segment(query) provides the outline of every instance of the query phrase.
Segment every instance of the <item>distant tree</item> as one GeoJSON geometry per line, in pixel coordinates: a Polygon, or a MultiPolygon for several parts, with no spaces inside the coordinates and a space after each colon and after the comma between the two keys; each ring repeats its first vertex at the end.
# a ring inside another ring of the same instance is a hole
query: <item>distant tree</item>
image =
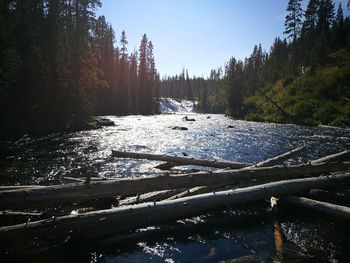
{"type": "Polygon", "coordinates": [[[336,26],[342,25],[344,20],[344,18],[342,4],[343,3],[339,2],[336,18],[335,17],[335,22],[336,26]]]}
{"type": "Polygon", "coordinates": [[[192,90],[191,81],[189,77],[188,70],[186,70],[186,97],[189,99],[193,99],[193,94],[192,90]]]}
{"type": "Polygon", "coordinates": [[[154,49],[152,41],[148,42],[147,52],[147,56],[148,74],[148,82],[151,100],[150,103],[151,108],[152,106],[152,112],[154,113],[158,111],[158,99],[159,95],[158,88],[158,83],[157,72],[154,55],[153,50],[154,49]]]}
{"type": "Polygon", "coordinates": [[[149,84],[148,75],[149,70],[148,59],[147,55],[149,54],[148,51],[148,39],[146,34],[144,34],[142,38],[139,50],[139,70],[138,68],[139,74],[138,72],[139,78],[139,109],[141,114],[145,114],[147,115],[152,114],[152,108],[153,110],[152,101],[152,92],[149,84]]]}
{"type": "Polygon", "coordinates": [[[319,15],[318,13],[318,29],[320,33],[324,33],[328,38],[330,31],[330,30],[334,22],[335,14],[335,9],[334,4],[332,0],[319,0],[318,3],[319,7],[318,8],[319,15]]]}
{"type": "Polygon", "coordinates": [[[235,58],[231,58],[226,67],[225,73],[226,75],[226,81],[230,92],[229,93],[229,106],[231,114],[235,117],[238,118],[242,117],[242,111],[243,91],[243,87],[244,83],[243,78],[243,64],[241,61],[237,61],[235,58]]]}
{"type": "Polygon", "coordinates": [[[302,22],[303,11],[301,7],[301,4],[302,0],[289,0],[287,10],[287,14],[285,20],[285,30],[284,34],[286,34],[288,38],[290,38],[294,41],[298,38],[300,33],[302,22]]]}
{"type": "Polygon", "coordinates": [[[273,83],[284,76],[287,72],[288,58],[289,52],[288,45],[286,40],[282,41],[280,38],[276,38],[271,48],[270,53],[267,60],[265,70],[266,78],[269,82],[273,83]]]}
{"type": "Polygon", "coordinates": [[[333,28],[334,34],[333,44],[334,48],[338,48],[342,47],[345,43],[346,39],[346,35],[344,25],[344,19],[343,10],[341,2],[339,2],[337,13],[334,24],[333,28]]]}
{"type": "Polygon", "coordinates": [[[120,113],[124,115],[129,113],[129,90],[128,63],[128,59],[127,46],[128,42],[127,40],[125,31],[123,29],[122,34],[120,39],[120,43],[121,47],[120,50],[121,56],[120,60],[119,87],[119,100],[118,102],[120,106],[120,113]]]}
{"type": "Polygon", "coordinates": [[[129,79],[130,87],[130,94],[129,109],[131,114],[137,114],[139,113],[138,104],[139,99],[138,95],[138,87],[137,68],[137,53],[135,52],[130,55],[129,79]]]}
{"type": "Polygon", "coordinates": [[[305,17],[302,28],[302,32],[306,34],[310,34],[314,32],[316,29],[318,22],[318,7],[319,9],[318,2],[320,0],[310,0],[308,4],[307,8],[305,12],[305,17]]]}

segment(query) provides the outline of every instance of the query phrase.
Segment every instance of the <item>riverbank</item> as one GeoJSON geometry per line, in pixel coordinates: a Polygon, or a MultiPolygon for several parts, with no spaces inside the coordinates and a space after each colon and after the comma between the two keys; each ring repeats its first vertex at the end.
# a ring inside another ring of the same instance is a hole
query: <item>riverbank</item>
{"type": "Polygon", "coordinates": [[[9,141],[16,141],[20,139],[24,136],[30,136],[39,137],[51,134],[51,133],[72,132],[76,132],[80,131],[97,129],[101,128],[105,126],[113,126],[114,122],[106,118],[99,116],[93,116],[85,120],[76,121],[68,123],[64,125],[57,124],[53,125],[54,119],[50,125],[43,125],[39,127],[37,126],[30,125],[26,122],[23,122],[15,120],[10,124],[8,123],[3,126],[0,132],[0,141],[8,140],[9,141]]]}
{"type": "Polygon", "coordinates": [[[259,121],[276,122],[281,123],[290,122],[273,103],[265,98],[269,98],[297,122],[301,124],[314,126],[321,125],[326,125],[342,127],[350,127],[350,90],[349,86],[350,80],[350,56],[344,49],[329,56],[329,61],[327,65],[312,71],[310,69],[304,74],[299,75],[295,77],[289,77],[282,79],[264,90],[264,95],[258,93],[256,96],[248,97],[244,102],[244,119],[248,120],[259,121]]]}

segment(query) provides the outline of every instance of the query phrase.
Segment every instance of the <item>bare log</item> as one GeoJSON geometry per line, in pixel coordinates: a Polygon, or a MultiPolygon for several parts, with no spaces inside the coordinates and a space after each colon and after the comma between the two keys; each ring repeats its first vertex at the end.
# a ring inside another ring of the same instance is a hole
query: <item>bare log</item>
{"type": "Polygon", "coordinates": [[[349,207],[333,204],[327,202],[323,202],[303,197],[292,196],[288,196],[288,197],[283,198],[283,202],[290,204],[299,206],[307,208],[318,211],[324,213],[347,219],[350,219],[350,209],[349,207]]]}
{"type": "Polygon", "coordinates": [[[21,185],[17,186],[0,186],[0,191],[4,191],[15,190],[21,189],[38,188],[44,187],[46,186],[36,185],[21,185]]]}
{"type": "Polygon", "coordinates": [[[179,193],[183,191],[183,189],[177,189],[175,190],[167,190],[151,192],[151,193],[142,194],[128,198],[119,201],[119,206],[135,204],[146,202],[163,200],[169,198],[167,197],[172,196],[179,193]]]}
{"type": "MultiPolygon", "coordinates": [[[[241,169],[248,169],[260,167],[264,167],[271,166],[279,164],[285,160],[290,158],[305,148],[303,147],[299,147],[297,148],[277,156],[258,163],[254,165],[247,167],[241,169]]],[[[189,189],[188,189],[181,193],[179,193],[173,196],[168,198],[168,200],[171,200],[176,199],[182,197],[199,194],[203,193],[207,193],[221,188],[225,185],[214,185],[210,186],[204,186],[196,187],[189,189]]]]}
{"type": "Polygon", "coordinates": [[[205,194],[167,201],[162,201],[155,203],[145,203],[132,206],[126,206],[112,209],[96,211],[77,215],[69,215],[50,219],[4,227],[0,228],[0,240],[9,240],[7,239],[21,240],[26,237],[47,238],[56,238],[75,233],[84,238],[93,238],[105,235],[109,233],[132,229],[138,227],[154,224],[166,220],[172,220],[202,213],[219,208],[228,204],[235,204],[244,203],[277,196],[288,195],[308,190],[314,188],[332,188],[341,185],[346,185],[350,184],[350,173],[344,174],[282,181],[244,188],[205,194]]]}
{"type": "MultiPolygon", "coordinates": [[[[83,177],[76,178],[74,177],[66,177],[68,176],[64,177],[63,176],[62,181],[64,181],[66,183],[85,183],[87,180],[87,178],[83,177]]],[[[91,182],[92,181],[101,181],[114,180],[112,179],[102,177],[89,177],[89,181],[91,182]]]]}
{"type": "Polygon", "coordinates": [[[5,211],[0,211],[0,216],[25,216],[23,217],[32,216],[36,216],[38,217],[42,215],[42,213],[30,212],[15,211],[9,210],[3,210],[5,211]]]}
{"type": "Polygon", "coordinates": [[[223,187],[223,186],[214,185],[212,186],[200,186],[189,189],[178,193],[172,196],[167,198],[166,200],[174,200],[176,199],[194,195],[202,194],[211,192],[215,193],[217,191],[223,191],[231,189],[233,189],[232,185],[227,185],[223,187]]]}
{"type": "Polygon", "coordinates": [[[207,193],[210,192],[210,189],[217,189],[217,188],[216,184],[215,186],[200,186],[188,189],[185,190],[179,193],[177,193],[167,198],[166,200],[174,200],[180,198],[186,197],[188,196],[195,195],[203,193],[207,193]]]}
{"type": "Polygon", "coordinates": [[[276,107],[278,111],[280,111],[285,118],[293,123],[294,123],[298,124],[299,122],[295,117],[287,112],[283,109],[273,100],[268,96],[267,95],[262,89],[258,88],[257,89],[265,99],[269,102],[274,106],[276,107]]]}
{"type": "Polygon", "coordinates": [[[258,163],[253,166],[258,167],[264,167],[277,165],[286,160],[293,157],[305,148],[306,147],[302,146],[277,156],[263,161],[258,163]]]}
{"type": "Polygon", "coordinates": [[[80,184],[72,184],[49,186],[38,188],[34,188],[5,191],[0,191],[0,208],[4,209],[17,209],[33,207],[43,207],[59,203],[84,201],[115,196],[129,196],[156,191],[188,188],[198,186],[223,185],[229,185],[242,180],[264,180],[275,181],[302,177],[337,171],[343,171],[350,168],[350,163],[325,163],[327,164],[307,165],[299,165],[287,167],[281,166],[254,168],[243,170],[232,170],[217,172],[202,172],[183,174],[160,176],[154,176],[134,178],[124,178],[112,181],[92,182],[88,185],[80,184]]]}
{"type": "Polygon", "coordinates": [[[167,162],[163,163],[162,163],[154,167],[161,170],[169,170],[174,167],[177,166],[177,163],[167,162]]]}
{"type": "Polygon", "coordinates": [[[165,167],[170,167],[182,165],[193,165],[209,167],[222,168],[226,168],[228,167],[232,169],[237,169],[249,166],[252,164],[243,163],[228,161],[206,160],[192,158],[188,157],[184,157],[164,155],[159,155],[142,153],[126,152],[112,150],[112,156],[120,158],[144,159],[159,161],[164,161],[168,163],[165,167]]]}
{"type": "Polygon", "coordinates": [[[316,164],[328,162],[341,161],[350,161],[350,151],[348,150],[346,150],[344,151],[330,155],[314,160],[311,161],[311,164],[316,164]]]}

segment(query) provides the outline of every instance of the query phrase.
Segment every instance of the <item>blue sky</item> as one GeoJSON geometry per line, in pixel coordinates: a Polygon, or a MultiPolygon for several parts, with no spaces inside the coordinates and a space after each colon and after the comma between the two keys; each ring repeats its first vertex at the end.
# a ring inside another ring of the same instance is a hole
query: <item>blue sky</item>
{"type": "MultiPolygon", "coordinates": [[[[277,35],[283,38],[285,11],[289,0],[102,0],[102,6],[96,14],[105,16],[107,21],[112,24],[119,45],[120,34],[125,29],[129,43],[128,47],[129,51],[138,50],[142,36],[145,32],[149,39],[153,42],[156,64],[161,76],[168,75],[172,76],[181,72],[183,68],[187,68],[190,75],[202,76],[207,77],[211,69],[221,67],[233,56],[240,59],[250,55],[255,44],[262,44],[263,49],[268,50],[277,35]]],[[[346,5],[346,0],[342,0],[344,9],[346,5]]],[[[340,0],[335,0],[337,7],[340,0]]],[[[304,0],[304,6],[309,2],[304,0]]]]}

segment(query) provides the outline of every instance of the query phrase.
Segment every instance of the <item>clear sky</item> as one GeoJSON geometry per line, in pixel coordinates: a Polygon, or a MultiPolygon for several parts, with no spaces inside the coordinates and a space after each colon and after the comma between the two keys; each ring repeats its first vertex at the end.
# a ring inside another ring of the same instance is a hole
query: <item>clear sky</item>
{"type": "MultiPolygon", "coordinates": [[[[168,75],[172,76],[181,72],[183,68],[187,68],[190,75],[202,76],[207,77],[212,69],[222,66],[233,56],[240,59],[250,55],[255,44],[261,43],[263,48],[268,51],[276,36],[283,37],[285,12],[289,0],[102,0],[102,8],[98,9],[97,15],[105,15],[107,21],[113,25],[118,45],[121,33],[125,29],[129,43],[128,47],[129,51],[138,50],[142,36],[145,32],[153,44],[156,64],[161,76],[168,75]]],[[[337,10],[338,2],[342,1],[345,10],[347,0],[335,0],[337,10]]],[[[304,8],[308,1],[304,0],[304,8]]]]}

